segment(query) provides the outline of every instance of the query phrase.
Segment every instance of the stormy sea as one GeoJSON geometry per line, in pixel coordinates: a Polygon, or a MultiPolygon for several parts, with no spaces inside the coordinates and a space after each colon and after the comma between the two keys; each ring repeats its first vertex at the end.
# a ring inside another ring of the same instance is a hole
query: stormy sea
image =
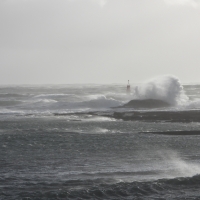
{"type": "Polygon", "coordinates": [[[166,75],[149,80],[141,84],[131,84],[130,93],[126,92],[126,84],[97,85],[93,84],[44,85],[18,85],[0,86],[0,200],[6,200],[93,199],[200,199],[200,88],[200,84],[183,84],[174,76],[166,75]]]}

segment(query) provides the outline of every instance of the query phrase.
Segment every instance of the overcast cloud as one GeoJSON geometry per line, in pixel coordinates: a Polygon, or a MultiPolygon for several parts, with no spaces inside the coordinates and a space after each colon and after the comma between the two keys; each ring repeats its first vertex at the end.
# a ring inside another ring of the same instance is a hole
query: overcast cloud
{"type": "Polygon", "coordinates": [[[165,0],[165,2],[170,4],[173,5],[187,5],[191,6],[196,7],[200,5],[200,1],[198,0],[165,0]]]}
{"type": "Polygon", "coordinates": [[[180,78],[182,82],[199,82],[200,66],[200,0],[98,0],[0,0],[0,24],[1,28],[0,35],[0,84],[15,84],[76,83],[110,83],[125,82],[129,79],[133,82],[139,82],[157,75],[166,74],[173,74],[180,78]]]}

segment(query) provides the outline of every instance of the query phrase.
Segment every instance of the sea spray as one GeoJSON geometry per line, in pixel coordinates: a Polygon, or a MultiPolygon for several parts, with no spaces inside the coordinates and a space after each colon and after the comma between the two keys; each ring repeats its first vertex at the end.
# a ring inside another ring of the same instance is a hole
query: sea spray
{"type": "Polygon", "coordinates": [[[162,75],[164,76],[159,76],[149,80],[135,87],[133,96],[134,96],[135,99],[156,99],[164,101],[172,105],[179,105],[184,103],[188,101],[188,97],[187,96],[184,92],[183,87],[180,82],[178,78],[172,75],[162,75]]]}
{"type": "Polygon", "coordinates": [[[165,176],[169,178],[182,177],[186,177],[193,176],[199,174],[200,174],[200,166],[198,163],[190,162],[192,161],[188,162],[188,161],[183,159],[179,153],[179,152],[176,151],[171,149],[161,149],[158,151],[154,152],[155,157],[156,156],[164,162],[165,164],[164,163],[165,169],[164,167],[165,172],[165,176]]]}

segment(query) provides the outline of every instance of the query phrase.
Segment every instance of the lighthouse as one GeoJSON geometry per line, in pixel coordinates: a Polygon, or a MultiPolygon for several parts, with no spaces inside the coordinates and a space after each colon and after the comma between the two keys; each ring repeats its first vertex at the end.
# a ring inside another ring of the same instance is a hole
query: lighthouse
{"type": "Polygon", "coordinates": [[[131,93],[130,92],[130,84],[128,79],[127,90],[127,94],[131,93]]]}

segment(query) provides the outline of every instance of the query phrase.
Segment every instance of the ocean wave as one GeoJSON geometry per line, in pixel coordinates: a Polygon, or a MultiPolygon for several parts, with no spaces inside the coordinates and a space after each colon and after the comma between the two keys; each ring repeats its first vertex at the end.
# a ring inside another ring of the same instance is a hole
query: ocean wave
{"type": "MultiPolygon", "coordinates": [[[[187,96],[185,93],[184,88],[180,81],[177,77],[169,75],[157,77],[137,86],[133,87],[133,92],[130,94],[126,94],[126,88],[118,85],[110,87],[109,85],[104,87],[100,87],[100,86],[93,88],[93,86],[84,88],[84,86],[76,88],[67,88],[64,90],[48,90],[36,91],[36,93],[28,88],[27,91],[22,90],[23,94],[19,94],[19,95],[12,91],[11,93],[4,93],[0,94],[0,98],[2,94],[3,95],[0,102],[0,106],[16,106],[16,108],[23,111],[30,110],[35,110],[43,112],[46,111],[53,113],[65,113],[81,111],[92,111],[111,110],[115,107],[121,106],[131,101],[142,103],[142,106],[137,104],[136,106],[127,106],[127,110],[135,110],[162,109],[167,111],[172,110],[177,110],[200,109],[200,99],[196,98],[196,99],[188,98],[193,95],[195,93],[188,94],[191,96],[187,96]],[[162,105],[158,101],[162,101],[162,105]],[[154,101],[152,104],[152,100],[154,101]]],[[[188,85],[186,89],[188,92],[188,85]]]]}
{"type": "Polygon", "coordinates": [[[23,103],[22,101],[14,100],[0,100],[0,106],[13,106],[23,103]]]}
{"type": "Polygon", "coordinates": [[[49,103],[54,103],[50,105],[49,109],[52,110],[63,110],[61,111],[68,110],[86,109],[94,109],[109,108],[115,106],[117,106],[123,104],[119,101],[115,100],[111,98],[107,98],[104,96],[98,96],[100,97],[90,100],[86,101],[72,102],[59,101],[52,99],[37,99],[37,100],[32,102],[31,104],[40,104],[44,106],[48,106],[49,103]]]}
{"type": "Polygon", "coordinates": [[[25,114],[25,112],[20,110],[8,109],[0,109],[0,114],[2,115],[4,115],[7,114],[5,115],[10,114],[25,114]]]}
{"type": "MultiPolygon", "coordinates": [[[[3,199],[35,199],[35,198],[40,199],[170,199],[188,199],[190,198],[195,199],[199,199],[200,179],[200,175],[194,175],[196,176],[183,178],[182,177],[171,179],[163,179],[151,181],[131,182],[117,182],[113,179],[105,179],[83,180],[72,180],[55,182],[39,181],[34,181],[24,180],[23,184],[19,183],[13,186],[9,185],[6,180],[2,178],[0,181],[0,183],[6,182],[6,187],[2,187],[2,191],[0,193],[0,197],[3,199]]],[[[22,182],[23,180],[19,181],[22,182]]]]}
{"type": "Polygon", "coordinates": [[[33,103],[56,103],[58,101],[51,99],[38,99],[38,100],[33,103]]]}
{"type": "Polygon", "coordinates": [[[178,78],[174,76],[170,75],[163,75],[165,76],[160,76],[152,79],[146,82],[135,87],[133,95],[135,99],[152,99],[161,100],[168,103],[172,105],[179,105],[184,103],[188,101],[189,99],[187,95],[186,95],[180,82],[178,78]]]}
{"type": "Polygon", "coordinates": [[[199,109],[200,107],[200,99],[197,99],[189,101],[184,104],[180,106],[179,107],[179,108],[188,109],[199,109]]]}
{"type": "Polygon", "coordinates": [[[84,101],[79,104],[83,104],[81,105],[86,106],[90,108],[109,108],[115,106],[121,105],[123,103],[120,101],[116,100],[112,98],[107,98],[107,97],[103,95],[99,95],[101,96],[96,97],[93,99],[88,101],[84,101]]]}
{"type": "Polygon", "coordinates": [[[55,94],[43,94],[35,95],[34,98],[42,98],[55,97],[59,97],[62,96],[60,97],[67,96],[74,96],[74,94],[69,94],[59,93],[61,94],[57,93],[55,94]]]}
{"type": "Polygon", "coordinates": [[[10,93],[0,93],[0,98],[4,97],[2,98],[9,97],[24,97],[28,95],[29,94],[24,94],[10,93]]]}

